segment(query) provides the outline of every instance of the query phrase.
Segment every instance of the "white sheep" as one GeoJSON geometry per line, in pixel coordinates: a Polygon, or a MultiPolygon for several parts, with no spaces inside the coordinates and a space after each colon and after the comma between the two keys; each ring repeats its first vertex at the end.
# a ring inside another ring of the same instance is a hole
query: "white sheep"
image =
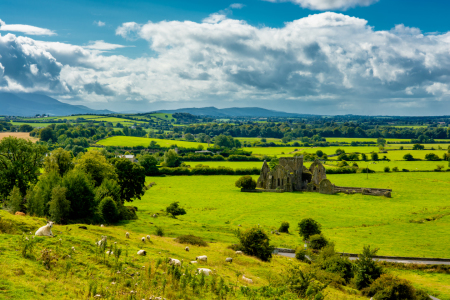
{"type": "Polygon", "coordinates": [[[75,254],[76,250],[75,252],[75,247],[73,247],[71,248],[72,252],[74,252],[75,254]]]}
{"type": "Polygon", "coordinates": [[[207,256],[205,255],[201,255],[203,256],[198,256],[197,255],[196,260],[204,261],[202,262],[207,262],[207,256]]]}
{"type": "Polygon", "coordinates": [[[226,262],[230,262],[230,263],[234,260],[230,257],[229,257],[225,259],[226,262]]]}
{"type": "Polygon", "coordinates": [[[141,241],[145,243],[145,237],[143,237],[142,236],[141,241]]]}
{"type": "Polygon", "coordinates": [[[199,274],[203,273],[205,276],[209,276],[212,272],[210,269],[204,268],[198,268],[197,271],[198,275],[199,274]]]}
{"type": "Polygon", "coordinates": [[[150,240],[150,235],[147,235],[146,237],[149,242],[150,240]]]}
{"type": "Polygon", "coordinates": [[[99,246],[99,248],[102,244],[106,243],[107,237],[108,236],[102,236],[101,241],[100,239],[97,243],[96,241],[97,246],[99,246]]]}
{"type": "Polygon", "coordinates": [[[181,261],[177,259],[169,258],[169,263],[170,265],[181,266],[181,261]]]}
{"type": "Polygon", "coordinates": [[[235,254],[237,255],[241,255],[244,253],[241,251],[236,251],[235,254]]]}
{"type": "Polygon", "coordinates": [[[251,284],[253,283],[252,279],[245,277],[245,275],[243,275],[242,278],[246,283],[251,284]]]}
{"type": "Polygon", "coordinates": [[[100,226],[101,227],[105,227],[102,223],[100,226]]]}
{"type": "Polygon", "coordinates": [[[190,248],[189,250],[189,247],[185,247],[185,251],[189,252],[190,248]]]}
{"type": "Polygon", "coordinates": [[[190,264],[197,264],[199,262],[195,261],[190,261],[190,264]]]}
{"type": "Polygon", "coordinates": [[[35,233],[36,236],[49,236],[53,237],[54,236],[51,230],[54,223],[51,221],[50,221],[44,226],[39,228],[35,233]]]}
{"type": "Polygon", "coordinates": [[[106,254],[111,255],[113,255],[114,252],[112,251],[107,250],[106,253],[106,254]]]}
{"type": "Polygon", "coordinates": [[[136,253],[139,255],[144,256],[146,255],[146,251],[144,250],[140,250],[136,253]]]}
{"type": "Polygon", "coordinates": [[[126,238],[130,238],[130,236],[129,232],[126,232],[126,238]]]}

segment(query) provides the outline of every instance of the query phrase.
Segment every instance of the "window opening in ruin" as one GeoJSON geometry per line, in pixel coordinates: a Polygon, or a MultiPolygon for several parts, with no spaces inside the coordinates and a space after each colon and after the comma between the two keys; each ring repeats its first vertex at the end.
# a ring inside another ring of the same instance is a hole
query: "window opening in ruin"
{"type": "Polygon", "coordinates": [[[280,179],[278,177],[278,186],[280,186],[280,179]]]}

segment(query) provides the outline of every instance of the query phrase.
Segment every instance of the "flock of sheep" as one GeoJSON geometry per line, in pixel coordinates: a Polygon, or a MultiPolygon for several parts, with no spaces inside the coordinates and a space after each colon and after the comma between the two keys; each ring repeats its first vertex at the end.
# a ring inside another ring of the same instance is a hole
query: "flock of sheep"
{"type": "MultiPolygon", "coordinates": [[[[35,234],[37,236],[54,236],[51,230],[53,226],[53,222],[49,221],[46,225],[38,229],[35,234]]],[[[205,268],[197,268],[197,273],[202,275],[202,272],[205,276],[209,276],[212,272],[212,270],[205,268]]],[[[205,263],[207,262],[207,258],[206,254],[201,256],[197,256],[195,261],[190,261],[191,264],[196,264],[200,261],[205,263]]],[[[169,264],[177,266],[181,266],[183,260],[179,260],[174,258],[169,258],[169,264]]],[[[96,242],[97,246],[100,246],[107,241],[107,237],[103,235],[100,241],[96,242]]],[[[249,284],[253,283],[252,279],[248,278],[243,275],[242,278],[245,282],[249,284]]],[[[144,256],[148,253],[142,249],[137,252],[137,255],[144,256]]],[[[147,239],[150,242],[150,234],[145,237],[141,237],[141,241],[145,243],[147,239]]],[[[231,263],[233,260],[230,256],[225,259],[226,262],[231,263]]],[[[236,251],[234,254],[241,255],[244,253],[241,251],[236,251]]],[[[130,232],[125,233],[126,238],[130,238],[130,232]]],[[[108,250],[106,254],[112,255],[113,253],[108,250]]],[[[185,251],[189,252],[189,247],[185,247],[185,251]]],[[[74,247],[72,247],[72,250],[75,251],[74,247]]],[[[100,227],[104,227],[103,223],[100,227]]]]}

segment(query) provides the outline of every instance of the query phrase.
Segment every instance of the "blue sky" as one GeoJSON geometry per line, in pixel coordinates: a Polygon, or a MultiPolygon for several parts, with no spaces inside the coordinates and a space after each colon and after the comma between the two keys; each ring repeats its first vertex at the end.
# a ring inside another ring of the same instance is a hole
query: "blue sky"
{"type": "Polygon", "coordinates": [[[331,114],[341,113],[418,115],[423,114],[443,114],[450,106],[450,59],[447,15],[450,8],[450,1],[386,0],[251,0],[235,2],[219,0],[85,1],[59,1],[3,0],[0,4],[0,91],[43,93],[65,102],[115,110],[139,110],[144,111],[167,108],[198,106],[257,106],[288,111],[331,114]]]}

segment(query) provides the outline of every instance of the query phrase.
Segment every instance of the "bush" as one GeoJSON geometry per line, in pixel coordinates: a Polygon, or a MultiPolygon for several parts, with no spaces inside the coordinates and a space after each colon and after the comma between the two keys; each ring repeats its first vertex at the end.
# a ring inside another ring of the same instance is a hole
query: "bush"
{"type": "Polygon", "coordinates": [[[69,216],[71,202],[66,199],[67,188],[58,186],[52,189],[51,197],[51,201],[49,203],[49,213],[54,222],[61,223],[66,220],[69,216]]]}
{"type": "Polygon", "coordinates": [[[434,153],[429,153],[425,155],[425,159],[429,161],[438,161],[440,160],[439,156],[434,153]]]}
{"type": "Polygon", "coordinates": [[[239,188],[247,189],[252,190],[256,188],[256,181],[250,176],[248,175],[240,177],[235,183],[235,186],[239,188]]]}
{"type": "Polygon", "coordinates": [[[163,237],[164,235],[164,231],[162,227],[156,226],[156,229],[155,234],[158,236],[163,237]]]}
{"type": "Polygon", "coordinates": [[[300,248],[302,249],[298,249],[295,254],[295,258],[298,260],[305,262],[310,262],[310,260],[306,258],[306,255],[308,255],[308,251],[304,249],[300,248]]]}
{"type": "Polygon", "coordinates": [[[370,286],[373,281],[379,278],[383,274],[382,269],[373,259],[379,249],[370,250],[370,246],[364,246],[362,254],[358,255],[358,260],[355,261],[355,284],[358,289],[362,289],[370,286]]]}
{"type": "Polygon", "coordinates": [[[209,245],[200,237],[199,237],[192,235],[184,235],[176,238],[175,241],[182,244],[187,244],[199,246],[203,246],[204,247],[209,245]]]}
{"type": "Polygon", "coordinates": [[[289,226],[290,226],[288,222],[282,222],[280,228],[277,230],[280,232],[289,233],[289,226]]]}
{"type": "Polygon", "coordinates": [[[319,250],[325,247],[328,243],[327,239],[321,234],[316,234],[311,236],[310,237],[310,247],[315,250],[319,250]]]}
{"type": "Polygon", "coordinates": [[[185,209],[180,207],[179,206],[178,202],[173,202],[166,208],[166,212],[174,217],[178,216],[179,215],[185,215],[186,213],[185,209]]]}
{"type": "Polygon", "coordinates": [[[317,222],[314,220],[310,218],[305,218],[298,224],[299,226],[299,232],[300,236],[303,236],[305,240],[307,240],[313,235],[322,233],[321,232],[321,225],[317,222]]]}
{"type": "Polygon", "coordinates": [[[274,247],[270,245],[270,240],[267,234],[260,228],[254,227],[240,234],[239,239],[244,253],[248,255],[254,256],[264,261],[269,261],[272,256],[272,254],[274,247]]]}
{"type": "Polygon", "coordinates": [[[114,200],[110,197],[106,197],[104,198],[103,198],[98,207],[99,213],[105,221],[109,223],[113,223],[117,221],[119,213],[118,212],[117,206],[114,200]]]}
{"type": "Polygon", "coordinates": [[[7,207],[13,214],[18,211],[20,211],[22,210],[22,206],[23,198],[21,195],[20,190],[17,186],[14,186],[10,194],[7,199],[6,203],[7,207]]]}
{"type": "Polygon", "coordinates": [[[406,280],[395,277],[389,274],[383,274],[368,287],[362,291],[363,295],[376,299],[391,300],[416,299],[416,292],[412,285],[406,280]]]}
{"type": "Polygon", "coordinates": [[[403,157],[404,160],[408,161],[412,161],[414,160],[413,156],[409,153],[407,155],[406,153],[403,157]]]}
{"type": "Polygon", "coordinates": [[[390,168],[389,167],[385,167],[384,170],[384,172],[390,172],[390,168]]]}
{"type": "Polygon", "coordinates": [[[393,167],[392,171],[394,172],[398,172],[399,171],[398,167],[393,167]]]}

